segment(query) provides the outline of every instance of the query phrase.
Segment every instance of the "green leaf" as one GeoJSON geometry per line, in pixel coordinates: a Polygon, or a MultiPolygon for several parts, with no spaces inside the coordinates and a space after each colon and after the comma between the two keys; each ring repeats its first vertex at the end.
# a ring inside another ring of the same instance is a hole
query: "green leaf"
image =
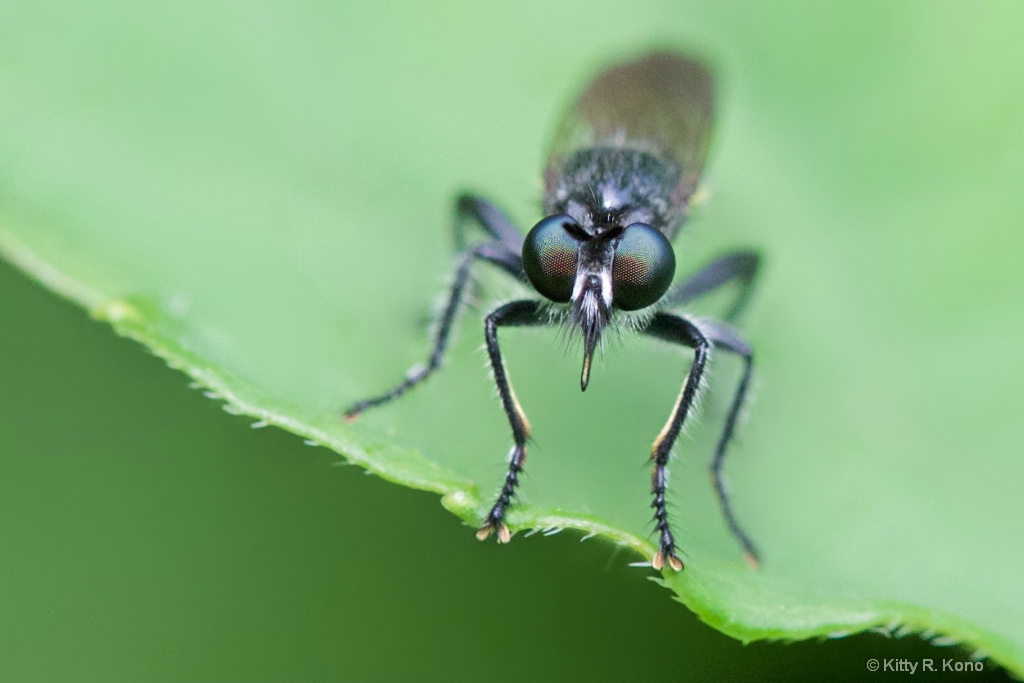
{"type": "MultiPolygon", "coordinates": [[[[480,356],[480,311],[511,292],[500,278],[484,277],[480,310],[464,317],[445,371],[401,401],[347,427],[337,417],[346,404],[389,386],[426,353],[425,317],[450,265],[449,202],[465,186],[494,197],[525,227],[537,218],[536,182],[550,125],[571,94],[602,64],[652,44],[699,51],[717,60],[725,92],[708,182],[710,193],[677,245],[681,270],[694,269],[728,246],[758,246],[768,255],[768,272],[744,329],[758,351],[758,396],[727,466],[737,509],[765,555],[762,569],[749,571],[720,519],[704,473],[736,366],[716,357],[708,402],[673,464],[672,504],[688,569],[662,581],[706,621],[739,639],[798,638],[877,628],[926,632],[968,646],[1024,674],[1021,426],[1017,388],[1024,379],[1020,276],[1024,100],[1018,5],[958,16],[931,3],[730,8],[707,2],[588,5],[587,16],[615,17],[580,31],[578,10],[538,3],[488,9],[452,4],[429,10],[308,4],[279,8],[109,2],[99,7],[15,8],[0,23],[0,243],[5,257],[185,371],[238,411],[323,444],[387,480],[443,494],[444,505],[474,527],[502,476],[508,431],[480,356]]],[[[513,527],[594,532],[650,557],[646,456],[680,386],[687,360],[676,350],[626,336],[594,370],[587,394],[578,393],[579,354],[561,351],[550,331],[504,333],[508,365],[536,436],[513,527]]]]}

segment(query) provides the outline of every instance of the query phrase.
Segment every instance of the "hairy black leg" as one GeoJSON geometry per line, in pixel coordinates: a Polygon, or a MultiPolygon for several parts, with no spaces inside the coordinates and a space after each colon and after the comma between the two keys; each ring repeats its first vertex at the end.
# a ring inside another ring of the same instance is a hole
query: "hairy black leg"
{"type": "Polygon", "coordinates": [[[426,364],[415,366],[409,370],[405,378],[391,389],[379,395],[356,402],[344,412],[344,418],[350,421],[355,420],[363,411],[389,402],[399,397],[426,379],[441,366],[454,323],[467,295],[470,278],[471,268],[475,260],[480,259],[490,262],[516,276],[521,268],[519,255],[510,253],[500,242],[488,242],[476,246],[464,252],[460,255],[453,282],[441,317],[439,321],[433,345],[426,364]]]}
{"type": "Polygon", "coordinates": [[[494,264],[516,279],[523,275],[521,256],[522,238],[502,212],[487,201],[470,195],[462,195],[456,201],[453,228],[455,239],[461,251],[448,297],[436,330],[434,341],[427,363],[411,368],[404,379],[386,392],[354,403],[342,414],[347,421],[354,421],[365,410],[384,404],[396,399],[427,378],[441,366],[454,323],[469,293],[471,280],[471,268],[475,260],[480,259],[494,264]],[[473,220],[486,232],[496,239],[463,249],[466,220],[473,220]]]}
{"type": "Polygon", "coordinates": [[[465,248],[465,221],[471,220],[481,227],[498,241],[506,245],[512,251],[517,254],[521,253],[524,238],[505,214],[492,203],[477,196],[469,194],[462,194],[457,198],[455,207],[454,233],[456,248],[461,251],[465,248]]]}
{"type": "Polygon", "coordinates": [[[659,548],[652,561],[653,568],[660,570],[666,562],[675,570],[681,571],[684,565],[677,555],[674,537],[669,523],[665,497],[667,488],[667,465],[672,447],[695,400],[708,357],[711,343],[696,325],[683,317],[666,313],[656,313],[644,333],[670,342],[680,344],[693,349],[694,357],[691,367],[667,422],[654,442],[652,449],[652,458],[654,465],[652,476],[652,486],[654,517],[659,535],[659,548]]]}
{"type": "Polygon", "coordinates": [[[753,542],[740,525],[733,510],[729,494],[723,478],[722,467],[728,445],[732,438],[750,385],[753,367],[753,351],[734,329],[722,323],[704,320],[700,323],[702,331],[711,342],[714,348],[728,351],[741,357],[744,363],[743,371],[732,400],[722,433],[719,439],[710,468],[712,483],[729,530],[741,545],[748,563],[755,568],[759,563],[759,555],[753,542]]]}
{"type": "Polygon", "coordinates": [[[510,539],[510,533],[504,521],[506,513],[516,493],[520,474],[523,470],[526,456],[526,444],[530,436],[530,426],[513,390],[506,371],[497,337],[498,327],[543,325],[550,324],[550,319],[543,313],[540,302],[531,300],[520,300],[503,305],[487,316],[485,324],[486,347],[503,408],[507,416],[512,432],[514,443],[509,459],[509,464],[505,480],[495,503],[485,517],[477,535],[480,540],[486,539],[492,531],[496,531],[500,542],[505,543],[510,539]]]}
{"type": "Polygon", "coordinates": [[[757,252],[744,250],[726,254],[707,265],[670,293],[666,301],[670,307],[682,305],[731,281],[736,280],[740,287],[736,300],[723,318],[727,321],[734,320],[744,309],[749,301],[760,265],[760,256],[757,252]]]}

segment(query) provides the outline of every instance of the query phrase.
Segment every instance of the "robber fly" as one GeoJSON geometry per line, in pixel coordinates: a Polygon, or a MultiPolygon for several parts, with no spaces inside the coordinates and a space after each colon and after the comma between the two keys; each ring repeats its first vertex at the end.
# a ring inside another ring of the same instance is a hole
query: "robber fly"
{"type": "Polygon", "coordinates": [[[694,299],[733,281],[740,291],[724,320],[734,320],[749,299],[760,259],[756,251],[733,251],[718,258],[673,288],[676,263],[672,242],[684,221],[707,155],[712,129],[714,98],[712,74],[700,63],[680,55],[656,53],[605,70],[586,88],[560,122],[544,173],[544,216],[524,238],[503,212],[482,198],[465,194],[456,200],[455,240],[461,254],[427,364],[413,368],[404,380],[385,393],[354,403],[344,415],[351,420],[367,409],[393,401],[436,371],[441,365],[455,319],[468,295],[472,266],[482,260],[518,279],[528,281],[541,297],[504,303],[485,317],[486,350],[514,442],[504,483],[477,534],[482,541],[494,532],[501,543],[511,539],[505,517],[514,499],[524,465],[531,428],[510,384],[498,340],[499,328],[561,324],[582,336],[581,390],[588,388],[593,354],[606,331],[618,324],[630,324],[642,333],[692,350],[692,363],[666,424],[653,442],[652,504],[659,548],[652,560],[653,568],[682,570],[666,506],[667,465],[672,447],[696,399],[711,348],[737,355],[744,363],[710,467],[714,488],[728,527],[754,566],[758,556],[752,541],[736,520],[722,477],[722,463],[750,384],[754,353],[734,328],[723,322],[691,318],[675,311],[694,299]],[[476,222],[488,236],[486,240],[467,247],[463,232],[466,221],[476,222]]]}

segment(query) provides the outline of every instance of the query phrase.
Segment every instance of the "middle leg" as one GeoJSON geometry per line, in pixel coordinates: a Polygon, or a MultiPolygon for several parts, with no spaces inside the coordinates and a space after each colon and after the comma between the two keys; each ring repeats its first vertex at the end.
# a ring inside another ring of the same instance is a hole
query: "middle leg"
{"type": "Polygon", "coordinates": [[[729,253],[710,263],[689,278],[669,294],[666,303],[671,307],[681,306],[730,282],[737,282],[739,286],[735,300],[723,319],[727,321],[734,321],[745,308],[752,294],[760,267],[761,259],[757,252],[749,250],[742,250],[729,253]]]}
{"type": "Polygon", "coordinates": [[[759,554],[749,535],[740,524],[733,510],[730,496],[723,477],[722,468],[727,448],[734,435],[741,411],[750,388],[753,368],[753,350],[742,338],[737,331],[726,324],[710,320],[701,320],[701,326],[704,334],[709,338],[716,349],[721,349],[738,356],[743,360],[743,370],[735,390],[712,461],[710,470],[713,487],[729,531],[742,546],[746,560],[751,567],[759,567],[759,554]]]}
{"type": "Polygon", "coordinates": [[[456,318],[466,298],[471,280],[471,268],[478,259],[495,264],[516,278],[521,268],[518,255],[511,251],[501,242],[492,241],[479,244],[462,252],[441,318],[438,324],[435,339],[426,364],[415,366],[408,371],[405,378],[384,393],[356,402],[343,413],[345,421],[354,422],[364,411],[393,401],[424,381],[441,367],[456,318]]]}

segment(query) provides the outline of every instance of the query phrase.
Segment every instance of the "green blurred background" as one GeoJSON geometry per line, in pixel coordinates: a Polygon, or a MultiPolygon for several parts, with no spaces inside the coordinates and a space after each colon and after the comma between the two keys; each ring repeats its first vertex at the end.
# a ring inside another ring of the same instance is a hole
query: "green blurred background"
{"type": "MultiPolygon", "coordinates": [[[[696,50],[716,62],[723,87],[722,112],[709,174],[710,196],[678,248],[690,268],[729,245],[757,245],[768,254],[769,271],[747,326],[763,358],[758,402],[730,470],[740,506],[772,561],[758,580],[798,583],[837,601],[892,600],[948,612],[1020,640],[1021,521],[1020,317],[1024,72],[1020,3],[780,3],[773,5],[693,2],[394,5],[177,3],[145,6],[108,0],[91,6],[8,2],[0,11],[0,227],[92,291],[72,293],[92,304],[115,298],[161,314],[161,332],[308,416],[323,416],[396,378],[424,353],[424,317],[451,261],[446,215],[453,192],[467,186],[499,199],[524,226],[536,218],[536,182],[550,125],[575,88],[607,61],[656,45],[696,50]]],[[[573,536],[520,539],[507,548],[480,545],[431,495],[405,490],[337,465],[338,456],[275,430],[252,431],[143,352],[4,266],[0,279],[3,403],[0,418],[0,677],[11,680],[132,680],[667,679],[865,678],[868,657],[966,657],[964,653],[868,635],[826,645],[742,646],[705,627],[627,563],[636,556],[573,536]]],[[[643,535],[647,516],[643,454],[676,390],[681,363],[640,343],[613,349],[582,402],[576,357],[560,358],[549,338],[524,335],[508,347],[510,364],[540,437],[524,496],[530,502],[581,507],[643,535]],[[618,418],[615,431],[579,434],[594,404],[618,418]],[[599,449],[637,455],[596,459],[583,477],[573,455],[599,449]]],[[[498,481],[507,443],[478,353],[478,315],[470,314],[445,375],[394,409],[366,417],[360,437],[376,447],[379,433],[423,451],[473,481],[498,481]]],[[[674,479],[692,567],[685,580],[743,571],[713,509],[702,472],[713,434],[701,427],[674,479]]],[[[713,400],[703,422],[721,417],[713,400]]]]}

